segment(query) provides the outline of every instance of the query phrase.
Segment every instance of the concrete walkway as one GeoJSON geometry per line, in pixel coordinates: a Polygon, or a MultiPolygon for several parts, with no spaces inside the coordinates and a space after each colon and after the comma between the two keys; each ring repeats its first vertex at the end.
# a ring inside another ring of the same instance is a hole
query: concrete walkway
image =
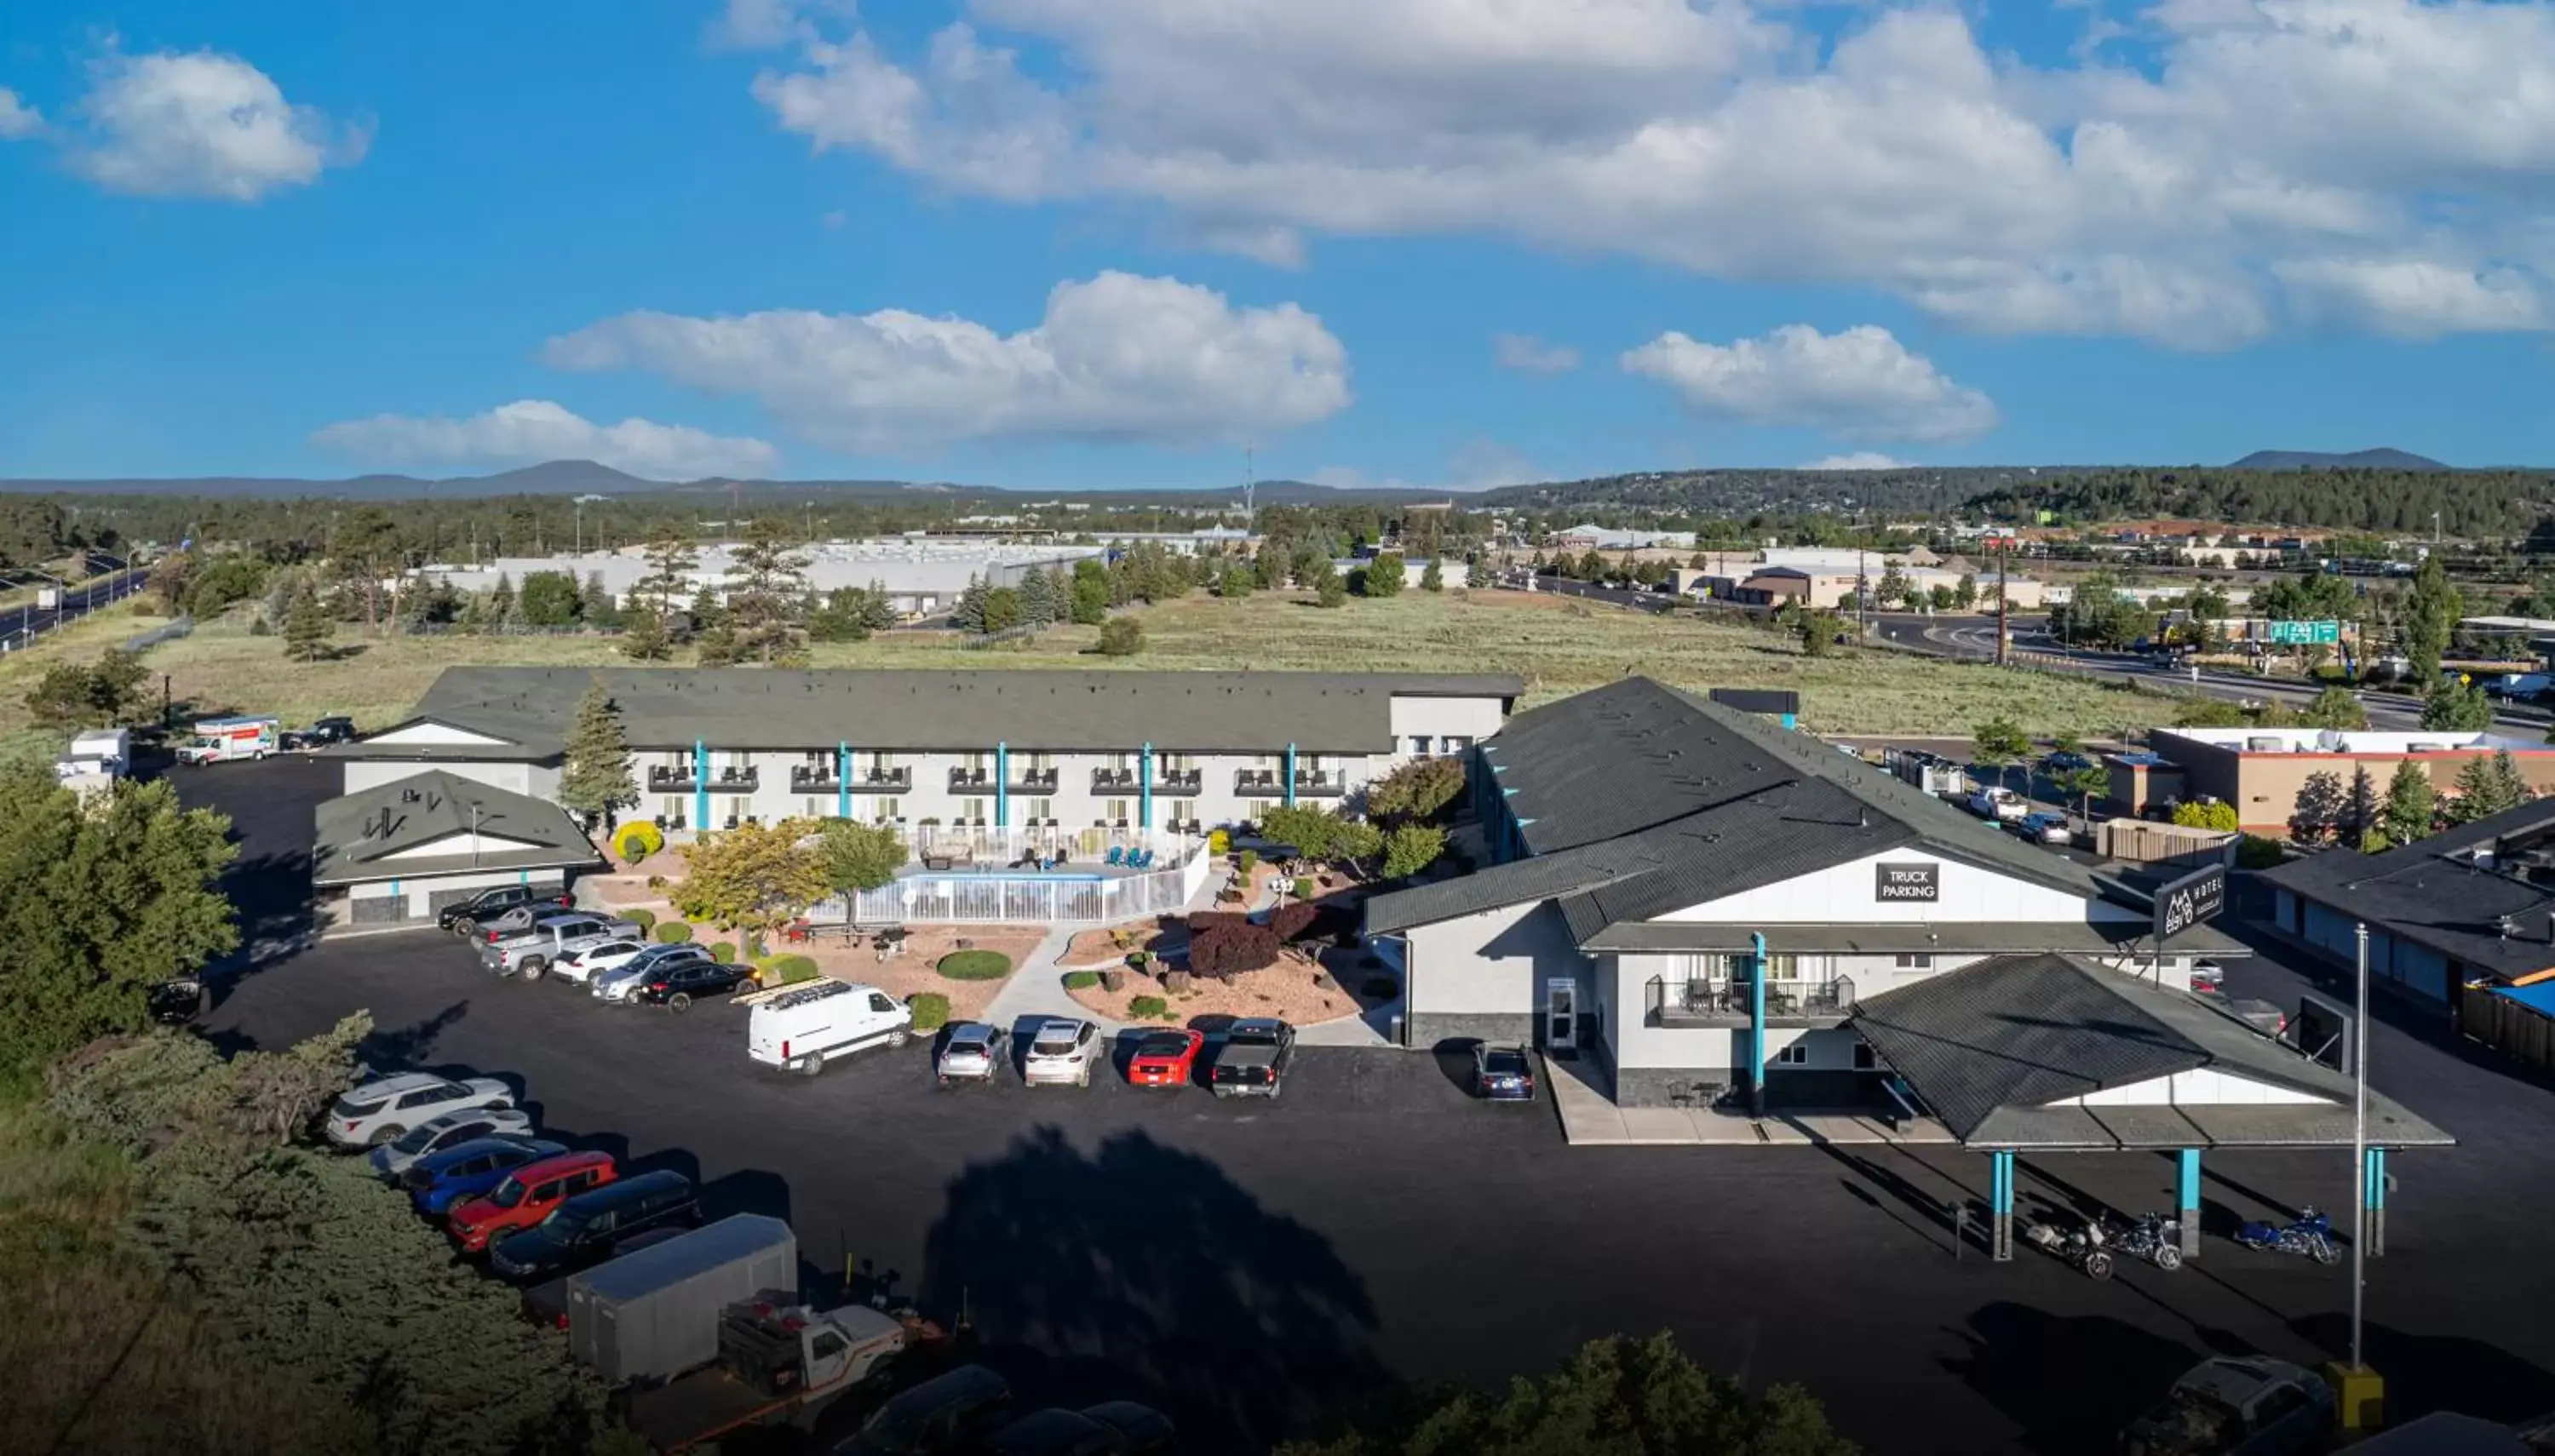
{"type": "Polygon", "coordinates": [[[1112,1037],[1127,1026],[1095,1012],[1073,999],[1062,987],[1060,962],[1076,932],[1091,927],[1075,924],[1052,925],[1038,944],[1007,980],[985,1012],[984,1020],[997,1027],[1016,1028],[1024,1022],[1051,1018],[1091,1020],[1112,1037]]]}
{"type": "Polygon", "coordinates": [[[1775,1114],[1760,1120],[1718,1108],[1619,1107],[1612,1098],[1611,1079],[1593,1056],[1569,1059],[1544,1058],[1546,1075],[1567,1142],[1573,1146],[1683,1146],[1950,1145],[1958,1142],[1940,1123],[1928,1118],[1894,1127],[1857,1112],[1775,1114]]]}

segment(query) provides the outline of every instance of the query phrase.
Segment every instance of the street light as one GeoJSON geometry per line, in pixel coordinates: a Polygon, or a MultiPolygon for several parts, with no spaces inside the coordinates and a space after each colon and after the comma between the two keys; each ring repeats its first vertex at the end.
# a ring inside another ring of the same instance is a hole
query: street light
{"type": "Polygon", "coordinates": [[[2370,932],[2365,920],[2354,923],[2357,955],[2355,1026],[2353,1040],[2354,1105],[2353,1110],[2353,1202],[2349,1367],[2343,1374],[2345,1429],[2361,1429],[2364,1402],[2374,1403],[2382,1390],[2364,1364],[2365,1266],[2370,1202],[2370,1173],[2367,1135],[2370,932]]]}

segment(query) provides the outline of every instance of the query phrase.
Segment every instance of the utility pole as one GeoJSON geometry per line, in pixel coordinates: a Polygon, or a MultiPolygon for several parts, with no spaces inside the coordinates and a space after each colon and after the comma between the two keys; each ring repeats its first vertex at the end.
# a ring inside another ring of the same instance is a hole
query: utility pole
{"type": "Polygon", "coordinates": [[[2007,666],[2008,662],[2008,599],[2007,593],[2008,549],[2001,545],[1998,553],[1998,611],[1997,642],[1995,659],[1998,666],[2007,666]]]}
{"type": "MultiPolygon", "coordinates": [[[[2350,1368],[2356,1376],[2363,1371],[2363,1329],[2368,1213],[2370,1200],[2367,1136],[2369,986],[2370,937],[2366,921],[2356,922],[2357,974],[2354,1044],[2354,1127],[2351,1323],[2349,1349],[2350,1368]]],[[[2357,1420],[2346,1421],[2357,1429],[2357,1420]]]]}
{"type": "Polygon", "coordinates": [[[1246,443],[1246,476],[1243,488],[1243,500],[1246,518],[1245,526],[1246,540],[1256,532],[1256,476],[1255,461],[1256,445],[1246,443]]]}

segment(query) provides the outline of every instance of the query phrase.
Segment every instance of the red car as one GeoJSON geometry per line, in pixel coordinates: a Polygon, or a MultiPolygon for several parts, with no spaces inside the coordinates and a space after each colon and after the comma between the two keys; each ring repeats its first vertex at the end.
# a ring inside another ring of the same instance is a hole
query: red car
{"type": "Polygon", "coordinates": [[[1191,1030],[1166,1029],[1147,1031],[1136,1046],[1128,1066],[1128,1080],[1138,1086],[1185,1086],[1190,1084],[1193,1066],[1204,1039],[1202,1032],[1191,1030]]]}
{"type": "Polygon", "coordinates": [[[563,1153],[519,1167],[489,1195],[456,1205],[447,1213],[447,1230],[467,1253],[481,1253],[505,1235],[539,1225],[567,1198],[618,1179],[618,1167],[611,1154],[596,1151],[563,1153]]]}

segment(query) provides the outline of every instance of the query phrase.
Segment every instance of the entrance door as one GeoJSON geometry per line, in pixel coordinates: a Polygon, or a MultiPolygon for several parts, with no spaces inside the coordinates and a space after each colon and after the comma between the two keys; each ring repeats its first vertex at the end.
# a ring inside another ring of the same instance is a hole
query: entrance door
{"type": "Polygon", "coordinates": [[[1576,1002],[1576,982],[1570,978],[1551,978],[1547,982],[1544,1016],[1544,1044],[1547,1051],[1574,1051],[1577,1019],[1576,1002]]]}

